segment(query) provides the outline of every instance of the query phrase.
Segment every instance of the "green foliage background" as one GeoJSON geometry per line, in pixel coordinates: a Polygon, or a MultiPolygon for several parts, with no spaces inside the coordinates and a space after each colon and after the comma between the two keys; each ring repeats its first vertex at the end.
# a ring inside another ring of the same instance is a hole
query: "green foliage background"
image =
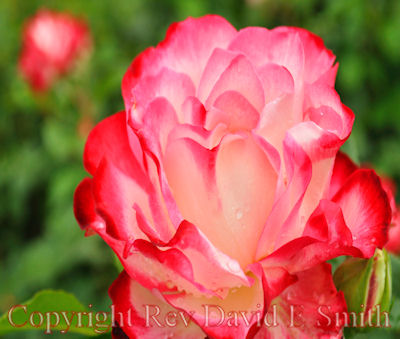
{"type": "MultiPolygon", "coordinates": [[[[340,64],[336,87],[344,103],[355,111],[356,117],[353,133],[344,148],[357,162],[372,164],[377,171],[400,182],[400,1],[396,0],[251,0],[245,1],[223,0],[141,0],[85,0],[51,1],[1,0],[0,5],[0,237],[0,314],[8,310],[10,306],[30,298],[38,291],[45,288],[63,289],[76,295],[83,305],[94,304],[98,309],[108,310],[107,288],[118,274],[110,250],[96,237],[85,238],[74,219],[72,209],[72,198],[75,187],[85,175],[81,161],[84,139],[77,131],[80,120],[84,114],[96,122],[124,108],[119,88],[122,77],[132,58],[145,48],[162,40],[169,25],[190,16],[199,16],[209,13],[222,14],[237,28],[253,25],[271,28],[278,25],[300,26],[310,30],[323,38],[327,47],[333,50],[340,64]],[[17,62],[21,46],[21,34],[24,21],[42,7],[68,11],[87,19],[94,38],[94,48],[90,59],[68,78],[59,81],[47,95],[35,96],[17,72],[17,62]]],[[[400,308],[396,298],[393,311],[394,327],[392,331],[377,331],[377,337],[395,337],[399,327],[400,308]]],[[[394,292],[397,299],[400,293],[398,282],[400,276],[399,259],[394,258],[394,292]]],[[[41,331],[10,335],[6,338],[39,338],[44,335],[41,331]]],[[[68,334],[61,337],[81,337],[76,334],[68,334]]]]}

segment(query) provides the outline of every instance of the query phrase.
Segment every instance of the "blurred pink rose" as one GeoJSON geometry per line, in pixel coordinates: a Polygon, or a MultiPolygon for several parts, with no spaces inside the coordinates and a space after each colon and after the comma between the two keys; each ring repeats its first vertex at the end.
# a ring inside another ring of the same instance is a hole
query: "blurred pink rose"
{"type": "Polygon", "coordinates": [[[153,338],[167,336],[177,338],[223,338],[342,337],[342,323],[329,323],[317,311],[323,305],[328,315],[346,310],[345,298],[333,285],[330,266],[325,261],[341,255],[369,257],[386,242],[390,211],[388,199],[375,172],[371,170],[355,170],[351,173],[339,149],[351,132],[354,116],[350,109],[342,104],[334,86],[337,67],[334,56],[317,36],[301,28],[281,27],[271,30],[259,27],[250,27],[238,31],[221,17],[211,15],[196,19],[191,18],[171,26],[164,41],[154,48],[147,49],[134,60],[124,77],[121,87],[126,109],[99,123],[90,134],[84,152],[84,167],[93,177],[84,179],[76,190],[74,208],[79,225],[90,234],[96,232],[108,243],[118,256],[125,269],[110,289],[110,295],[118,311],[133,310],[129,324],[127,312],[120,326],[131,338],[153,338]],[[272,310],[276,307],[277,326],[270,327],[260,324],[251,312],[260,313],[263,318],[272,310]],[[293,305],[303,310],[304,326],[291,327],[288,321],[293,305]],[[151,315],[157,314],[161,327],[152,319],[149,325],[145,305],[153,305],[151,315]],[[176,311],[175,326],[169,326],[165,316],[176,311]],[[207,314],[205,305],[214,305],[214,311],[207,314]],[[220,309],[225,312],[226,319],[221,323],[220,309]],[[191,318],[188,325],[178,313],[191,318]]]}
{"type": "Polygon", "coordinates": [[[46,91],[59,76],[69,71],[80,55],[84,52],[89,50],[91,45],[91,39],[89,30],[85,22],[66,13],[50,11],[51,10],[40,10],[36,15],[29,19],[25,26],[23,36],[23,44],[19,62],[19,66],[22,73],[32,88],[36,91],[46,91]]]}

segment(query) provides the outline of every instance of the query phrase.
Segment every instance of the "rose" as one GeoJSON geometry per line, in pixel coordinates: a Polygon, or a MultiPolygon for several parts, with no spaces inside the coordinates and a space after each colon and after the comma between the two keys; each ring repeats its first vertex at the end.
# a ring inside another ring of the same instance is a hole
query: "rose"
{"type": "Polygon", "coordinates": [[[382,247],[386,241],[390,212],[388,200],[379,179],[372,170],[355,170],[350,176],[345,156],[337,152],[352,130],[353,113],[343,105],[333,87],[337,66],[333,66],[335,56],[325,48],[321,39],[304,29],[281,27],[273,30],[251,27],[237,31],[220,16],[206,16],[199,19],[191,18],[171,26],[164,41],[140,54],[133,62],[123,79],[122,88],[126,111],[113,115],[97,125],[88,138],[84,153],[84,166],[93,177],[84,179],[76,190],[74,208],[79,225],[89,233],[98,233],[116,253],[125,269],[109,291],[117,310],[126,311],[118,323],[130,337],[151,338],[168,335],[179,338],[233,338],[341,335],[342,323],[327,322],[333,313],[347,310],[343,296],[333,285],[330,267],[325,261],[340,255],[371,257],[377,247],[382,247]],[[255,317],[244,318],[239,311],[264,316],[273,309],[276,304],[277,326],[267,327],[255,317]],[[294,319],[301,327],[291,326],[287,321],[294,306],[304,317],[294,319]],[[164,316],[169,314],[177,323],[169,328],[164,316]],[[215,304],[214,312],[207,314],[203,306],[215,304]],[[193,318],[187,325],[177,312],[193,318]],[[156,305],[151,314],[147,314],[144,305],[156,305]],[[228,318],[220,324],[221,314],[215,310],[223,310],[228,318]],[[130,323],[127,309],[134,309],[130,323]]]}
{"type": "Polygon", "coordinates": [[[22,73],[32,88],[36,91],[45,91],[52,85],[56,78],[70,70],[77,58],[90,49],[91,39],[89,30],[85,22],[66,13],[44,10],[40,10],[35,16],[29,19],[24,29],[23,36],[23,45],[19,62],[19,67],[22,73]]]}

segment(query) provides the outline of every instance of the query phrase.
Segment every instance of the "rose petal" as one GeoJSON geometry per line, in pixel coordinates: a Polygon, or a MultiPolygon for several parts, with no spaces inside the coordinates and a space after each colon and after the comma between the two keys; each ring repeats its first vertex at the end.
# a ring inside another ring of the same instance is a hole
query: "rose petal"
{"type": "Polygon", "coordinates": [[[92,190],[92,178],[84,178],[81,182],[76,189],[74,195],[74,213],[77,220],[81,228],[90,232],[89,228],[96,228],[96,225],[105,223],[98,215],[95,210],[95,204],[93,195],[92,190]]]}
{"type": "Polygon", "coordinates": [[[122,111],[109,117],[98,123],[94,129],[90,133],[85,146],[84,153],[84,164],[85,168],[90,174],[94,175],[98,166],[103,158],[106,158],[122,171],[130,174],[134,173],[141,178],[139,181],[144,180],[144,174],[139,161],[138,158],[142,154],[134,154],[130,146],[127,129],[125,112],[122,111]]]}
{"type": "Polygon", "coordinates": [[[190,314],[178,310],[170,306],[159,293],[155,294],[142,286],[134,280],[129,277],[127,273],[123,271],[110,287],[109,292],[114,308],[115,320],[123,331],[131,338],[135,338],[152,339],[168,335],[168,338],[180,338],[195,339],[204,338],[205,334],[190,318],[190,314]]]}
{"type": "Polygon", "coordinates": [[[297,34],[299,37],[302,43],[304,51],[304,80],[308,83],[313,83],[317,81],[322,81],[321,77],[325,77],[324,83],[328,84],[333,87],[336,73],[335,67],[332,67],[336,56],[331,51],[326,48],[322,39],[308,30],[296,27],[279,27],[273,30],[279,32],[287,32],[290,34],[297,34]],[[330,71],[329,77],[326,76],[330,71]]]}
{"type": "Polygon", "coordinates": [[[216,100],[223,92],[230,91],[236,91],[243,95],[257,111],[261,111],[265,103],[264,91],[260,81],[257,76],[251,63],[243,56],[239,55],[233,59],[227,68],[220,76],[210,93],[205,103],[205,107],[208,109],[214,104],[216,100]]]}
{"type": "Polygon", "coordinates": [[[264,302],[264,298],[262,282],[259,277],[255,277],[254,284],[250,287],[242,287],[230,290],[228,295],[223,300],[215,297],[209,298],[202,296],[195,296],[188,294],[165,294],[164,297],[172,306],[187,312],[194,311],[193,318],[208,336],[215,338],[224,338],[228,339],[241,338],[246,338],[251,328],[257,322],[257,312],[263,314],[264,302]],[[225,321],[221,321],[223,315],[225,321]],[[217,326],[220,321],[221,325],[217,326]]]}
{"type": "Polygon", "coordinates": [[[142,79],[132,91],[133,103],[133,109],[129,111],[131,114],[130,116],[134,122],[143,123],[143,115],[150,103],[157,98],[164,98],[171,104],[175,111],[179,120],[183,123],[183,114],[181,110],[182,105],[188,96],[193,96],[195,93],[195,88],[190,78],[185,74],[175,72],[167,68],[162,68],[159,73],[153,76],[147,76],[142,79]]]}
{"type": "Polygon", "coordinates": [[[220,123],[224,123],[231,132],[235,132],[239,130],[251,130],[256,127],[259,119],[259,114],[256,110],[243,95],[235,91],[226,91],[219,96],[214,103],[214,106],[207,113],[205,128],[210,130],[215,128],[220,123]]]}
{"type": "Polygon", "coordinates": [[[276,64],[271,63],[267,63],[259,68],[257,71],[257,74],[260,79],[263,86],[266,98],[266,102],[271,102],[275,100],[279,97],[288,93],[293,93],[294,89],[294,81],[292,76],[288,70],[284,67],[276,64]]]}
{"type": "Polygon", "coordinates": [[[197,96],[201,102],[205,102],[222,73],[226,70],[231,63],[239,54],[233,52],[218,48],[216,48],[212,53],[207,63],[203,73],[198,87],[197,96]]]}
{"type": "Polygon", "coordinates": [[[352,232],[354,242],[354,246],[360,248],[365,256],[369,257],[373,255],[376,247],[382,248],[387,240],[387,233],[391,218],[391,210],[387,195],[383,189],[379,178],[373,170],[367,170],[361,169],[354,172],[349,178],[345,184],[333,198],[333,201],[337,202],[341,207],[346,224],[352,232]]]}
{"type": "Polygon", "coordinates": [[[342,338],[343,316],[347,311],[346,303],[342,292],[337,292],[332,279],[331,268],[329,264],[324,263],[306,271],[301,272],[297,274],[298,281],[290,286],[277,298],[273,301],[269,308],[270,317],[268,317],[271,327],[263,326],[254,338],[258,339],[267,338],[302,338],[306,339],[311,337],[320,338],[342,338]],[[276,326],[272,324],[273,305],[276,305],[276,326]],[[336,313],[339,317],[339,321],[336,325],[336,313]]]}
{"type": "Polygon", "coordinates": [[[230,252],[228,254],[238,259],[242,265],[253,262],[257,244],[263,228],[272,207],[277,183],[277,174],[265,153],[251,138],[234,140],[230,142],[221,143],[216,160],[216,181],[224,215],[232,235],[230,252]]]}
{"type": "Polygon", "coordinates": [[[312,169],[310,160],[308,156],[292,137],[288,135],[284,142],[284,147],[285,167],[280,170],[275,200],[274,204],[266,222],[259,240],[256,257],[257,260],[261,259],[274,251],[278,245],[277,241],[282,235],[282,228],[285,227],[285,235],[292,239],[296,238],[296,235],[301,234],[303,230],[301,220],[299,214],[300,206],[307,188],[311,179],[312,169]]]}
{"type": "Polygon", "coordinates": [[[358,168],[351,160],[347,155],[342,152],[338,152],[336,156],[333,170],[330,184],[329,189],[329,197],[332,198],[341,188],[347,180],[350,175],[358,168]]]}
{"type": "Polygon", "coordinates": [[[135,58],[125,75],[122,84],[122,91],[126,109],[129,112],[134,102],[132,95],[132,90],[137,84],[141,78],[157,74],[163,67],[167,67],[176,72],[186,74],[190,77],[196,87],[199,83],[201,75],[208,60],[211,54],[215,48],[225,48],[237,32],[226,20],[219,16],[213,15],[208,15],[200,18],[188,18],[187,20],[171,25],[167,32],[165,40],[160,43],[156,48],[149,48],[135,58]],[[196,67],[192,67],[195,63],[196,67]]]}
{"type": "Polygon", "coordinates": [[[323,262],[342,255],[347,255],[363,257],[361,250],[353,246],[352,233],[346,225],[344,219],[341,209],[337,204],[327,200],[322,200],[317,208],[311,216],[301,237],[297,238],[285,244],[273,253],[260,262],[264,268],[269,267],[278,267],[285,268],[288,272],[293,273],[305,270],[323,262]]]}

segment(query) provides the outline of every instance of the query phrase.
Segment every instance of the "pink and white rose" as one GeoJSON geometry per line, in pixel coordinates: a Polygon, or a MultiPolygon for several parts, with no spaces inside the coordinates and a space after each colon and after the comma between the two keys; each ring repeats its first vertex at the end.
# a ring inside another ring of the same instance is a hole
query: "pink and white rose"
{"type": "Polygon", "coordinates": [[[337,67],[334,56],[317,36],[301,28],[281,27],[271,30],[259,27],[249,27],[238,31],[220,16],[209,15],[198,19],[189,18],[170,27],[164,41],[137,56],[123,78],[122,87],[125,109],[99,123],[90,134],[84,152],[84,165],[91,177],[83,180],[76,190],[74,209],[79,224],[89,234],[98,233],[116,253],[125,269],[109,291],[117,310],[133,310],[133,326],[121,325],[124,332],[131,338],[154,338],[167,335],[172,338],[224,338],[341,337],[343,324],[327,324],[317,311],[320,306],[327,307],[331,313],[347,311],[342,292],[338,292],[333,284],[330,266],[326,261],[342,254],[368,258],[387,241],[387,231],[391,218],[389,200],[374,170],[354,169],[339,149],[351,132],[354,116],[350,109],[342,104],[334,86],[337,67]],[[174,327],[146,326],[146,304],[158,305],[161,315],[174,310],[192,318],[190,324],[180,321],[174,327]],[[260,312],[263,318],[275,305],[277,311],[277,326],[258,325],[256,317],[234,319],[235,312],[260,312]],[[287,322],[293,304],[302,307],[305,324],[291,328],[287,322]],[[204,306],[213,304],[232,316],[216,327],[220,317],[217,312],[205,313],[204,306]]]}

